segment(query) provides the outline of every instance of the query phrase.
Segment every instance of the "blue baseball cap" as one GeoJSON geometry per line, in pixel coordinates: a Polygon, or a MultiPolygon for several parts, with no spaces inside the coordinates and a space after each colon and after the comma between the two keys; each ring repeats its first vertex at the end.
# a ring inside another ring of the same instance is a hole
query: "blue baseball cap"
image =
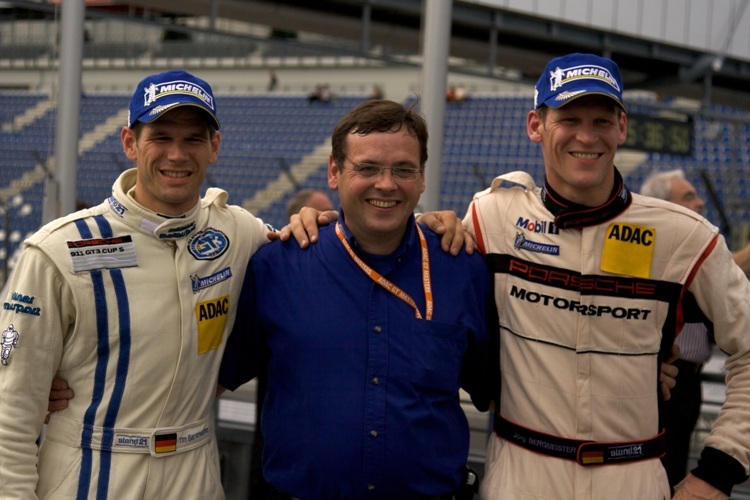
{"type": "Polygon", "coordinates": [[[205,111],[210,116],[212,124],[217,131],[220,127],[216,112],[216,105],[212,90],[209,84],[203,80],[187,72],[179,70],[174,70],[148,76],[139,83],[129,105],[128,126],[132,127],[135,122],[151,123],[157,119],[165,112],[179,106],[195,106],[205,111]]]}
{"type": "Polygon", "coordinates": [[[558,108],[580,97],[587,95],[602,95],[612,98],[623,110],[627,110],[622,99],[623,84],[619,68],[614,61],[592,54],[574,53],[550,60],[547,64],[535,87],[534,109],[544,105],[553,108],[558,108]]]}

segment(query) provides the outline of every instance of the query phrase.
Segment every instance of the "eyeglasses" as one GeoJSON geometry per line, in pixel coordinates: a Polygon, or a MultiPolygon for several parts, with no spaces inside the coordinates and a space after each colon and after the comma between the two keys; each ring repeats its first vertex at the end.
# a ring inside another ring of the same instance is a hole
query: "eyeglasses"
{"type": "Polygon", "coordinates": [[[416,181],[422,173],[423,169],[419,168],[402,167],[398,166],[388,167],[376,164],[355,162],[347,157],[344,158],[349,161],[353,167],[352,169],[356,174],[366,178],[372,178],[382,175],[386,169],[390,169],[392,175],[395,179],[410,182],[416,181]]]}

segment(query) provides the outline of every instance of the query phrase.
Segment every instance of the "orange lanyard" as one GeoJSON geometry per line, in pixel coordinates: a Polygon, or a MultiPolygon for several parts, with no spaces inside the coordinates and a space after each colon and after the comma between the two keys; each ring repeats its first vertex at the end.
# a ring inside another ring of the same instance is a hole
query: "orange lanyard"
{"type": "MultiPolygon", "coordinates": [[[[411,306],[414,310],[416,319],[423,319],[414,300],[405,292],[370,267],[357,256],[349,244],[341,228],[340,223],[337,222],[335,229],[338,237],[353,260],[368,277],[397,297],[411,306]]],[[[422,261],[422,279],[426,305],[425,320],[431,320],[433,313],[433,297],[432,293],[428,250],[426,240],[420,227],[415,224],[419,236],[421,249],[422,261]]]]}

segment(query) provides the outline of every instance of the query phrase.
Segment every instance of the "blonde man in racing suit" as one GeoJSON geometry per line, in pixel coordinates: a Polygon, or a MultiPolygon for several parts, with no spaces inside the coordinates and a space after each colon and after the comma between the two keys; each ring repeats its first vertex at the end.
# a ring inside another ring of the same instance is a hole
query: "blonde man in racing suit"
{"type": "Polygon", "coordinates": [[[670,488],[659,458],[664,452],[658,421],[658,367],[681,328],[683,298],[692,294],[702,314],[714,323],[717,345],[728,354],[727,398],[697,466],[676,489],[674,498],[727,499],[733,485],[747,479],[750,459],[750,287],[716,228],[693,211],[629,192],[614,164],[615,149],[626,140],[627,122],[619,70],[613,61],[589,54],[572,54],[550,61],[537,84],[534,109],[527,116],[527,135],[543,149],[546,183],[539,188],[528,174],[516,172],[496,177],[491,187],[475,196],[465,217],[465,227],[472,233],[495,275],[495,293],[500,319],[501,395],[489,444],[481,495],[487,499],[670,499],[670,488]]]}
{"type": "Polygon", "coordinates": [[[8,287],[0,317],[3,330],[12,325],[19,339],[0,367],[0,441],[0,498],[111,499],[223,499],[213,415],[218,368],[233,321],[242,281],[250,255],[267,240],[267,229],[261,221],[239,207],[227,205],[227,193],[212,187],[201,200],[200,191],[208,165],[216,160],[220,142],[213,94],[207,83],[186,72],[171,71],[143,79],[131,100],[128,125],[120,131],[124,151],[137,167],[123,173],[113,186],[112,196],[99,205],[50,222],[28,240],[8,287]],[[44,417],[52,378],[57,372],[77,390],[67,409],[52,415],[37,459],[37,440],[44,417]]]}

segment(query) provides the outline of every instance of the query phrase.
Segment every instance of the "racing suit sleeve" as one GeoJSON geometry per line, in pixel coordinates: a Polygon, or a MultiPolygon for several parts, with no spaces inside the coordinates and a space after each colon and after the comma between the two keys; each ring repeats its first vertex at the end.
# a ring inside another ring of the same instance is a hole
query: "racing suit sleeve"
{"type": "Polygon", "coordinates": [[[477,213],[478,208],[475,199],[469,205],[463,220],[464,231],[468,232],[473,237],[476,242],[477,247],[481,255],[486,255],[487,251],[480,219],[477,213]]]}
{"type": "Polygon", "coordinates": [[[35,246],[25,248],[5,290],[4,305],[0,313],[0,327],[3,331],[3,338],[10,338],[10,330],[17,333],[17,344],[4,346],[0,371],[0,430],[0,441],[3,449],[0,455],[0,499],[34,499],[37,482],[37,442],[45,415],[51,383],[61,360],[64,337],[73,324],[73,299],[71,291],[50,259],[35,246]]]}
{"type": "Polygon", "coordinates": [[[750,283],[743,272],[734,262],[723,238],[718,236],[715,245],[706,251],[692,281],[689,285],[689,290],[695,297],[699,307],[713,323],[715,340],[718,347],[729,355],[727,360],[726,399],[712,429],[693,474],[729,495],[733,486],[747,479],[750,466],[750,379],[750,283]]]}

